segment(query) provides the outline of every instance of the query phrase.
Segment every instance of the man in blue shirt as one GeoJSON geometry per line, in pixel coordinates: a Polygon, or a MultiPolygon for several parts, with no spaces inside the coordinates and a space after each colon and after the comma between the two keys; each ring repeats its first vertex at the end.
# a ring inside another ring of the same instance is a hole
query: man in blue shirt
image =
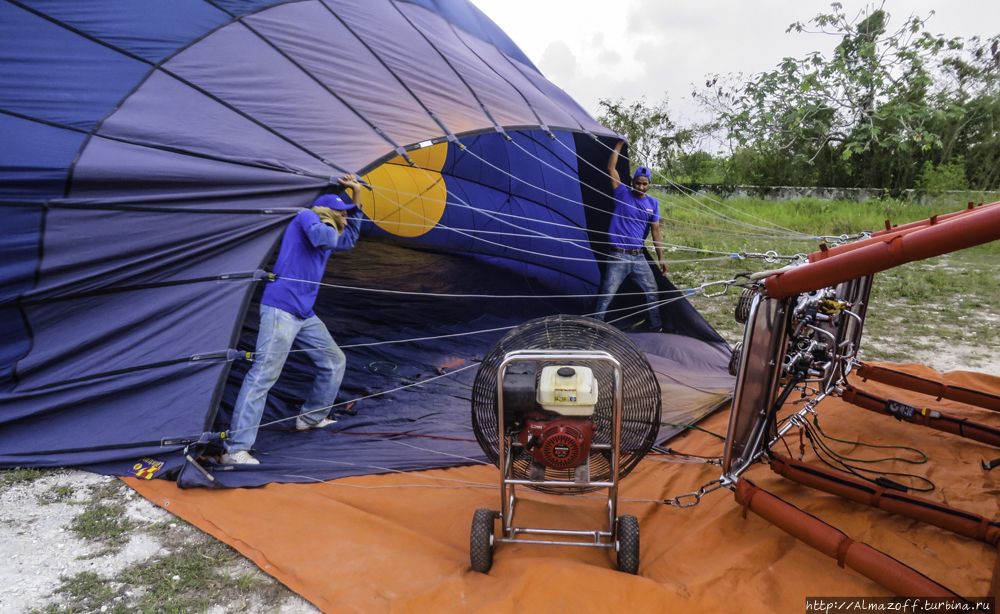
{"type": "Polygon", "coordinates": [[[651,234],[661,271],[666,275],[667,267],[663,257],[659,224],[660,216],[658,200],[645,194],[650,186],[651,172],[646,166],[637,168],[633,177],[631,189],[622,184],[616,167],[623,142],[619,140],[608,161],[608,173],[611,178],[615,208],[609,228],[610,253],[605,269],[597,301],[595,317],[602,321],[614,295],[627,277],[631,276],[645,292],[650,314],[650,326],[653,331],[662,331],[662,323],[657,302],[657,285],[651,269],[642,252],[647,227],[651,234]]]}
{"type": "Polygon", "coordinates": [[[353,175],[344,175],[338,183],[351,191],[350,203],[335,194],[320,195],[309,208],[299,212],[286,229],[274,269],[278,279],[265,287],[260,306],[261,317],[254,362],[243,382],[236,404],[222,459],[224,464],[260,464],[249,452],[255,441],[269,390],[278,379],[290,350],[303,350],[316,366],[314,381],[294,425],[299,430],[322,428],[336,422],[328,417],[335,402],[346,368],[346,358],[313,310],[319,287],[316,282],[321,282],[330,253],[352,248],[358,237],[361,223],[360,184],[353,175]]]}

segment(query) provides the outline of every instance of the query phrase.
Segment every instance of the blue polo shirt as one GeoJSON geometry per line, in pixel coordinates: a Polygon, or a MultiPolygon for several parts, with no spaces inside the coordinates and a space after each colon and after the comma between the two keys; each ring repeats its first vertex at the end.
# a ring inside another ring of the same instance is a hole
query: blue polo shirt
{"type": "Polygon", "coordinates": [[[615,247],[626,250],[642,249],[647,228],[650,223],[655,223],[660,220],[659,201],[649,195],[639,199],[632,194],[632,190],[622,182],[613,192],[615,203],[614,213],[609,226],[609,242],[615,247]]]}
{"type": "Polygon", "coordinates": [[[360,210],[354,209],[350,212],[342,234],[322,223],[318,215],[309,208],[297,214],[286,229],[273,272],[278,276],[278,280],[267,283],[260,303],[284,310],[300,318],[306,319],[315,315],[313,308],[319,289],[318,284],[289,281],[294,279],[318,282],[322,280],[328,258],[332,252],[346,250],[353,247],[359,235],[361,216],[360,210]]]}

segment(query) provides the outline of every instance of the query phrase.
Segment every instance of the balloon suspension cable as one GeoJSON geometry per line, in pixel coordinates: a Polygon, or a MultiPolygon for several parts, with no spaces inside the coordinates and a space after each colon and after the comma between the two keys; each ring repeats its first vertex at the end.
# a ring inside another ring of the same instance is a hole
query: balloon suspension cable
{"type": "MultiPolygon", "coordinates": [[[[410,343],[476,335],[498,332],[513,329],[516,325],[507,326],[464,332],[395,340],[390,340],[358,344],[340,345],[341,349],[357,348],[410,343]]],[[[652,307],[662,306],[698,294],[693,291],[685,291],[689,293],[677,297],[661,300],[639,308],[629,307],[604,311],[605,314],[627,311],[630,313],[610,322],[615,322],[641,313],[652,307]]],[[[251,360],[259,356],[308,352],[324,351],[326,348],[303,348],[305,349],[289,350],[281,352],[240,352],[240,359],[251,360]]],[[[599,312],[593,312],[584,316],[595,316],[599,312]]],[[[363,288],[352,288],[363,290],[363,288]]]]}
{"type": "MultiPolygon", "coordinates": [[[[609,237],[629,238],[625,235],[601,231],[593,231],[577,226],[569,225],[543,220],[535,220],[527,217],[506,213],[488,211],[474,206],[453,194],[458,203],[429,197],[425,193],[415,194],[377,186],[374,191],[380,193],[388,193],[422,199],[432,202],[456,206],[480,213],[500,223],[529,232],[533,236],[573,244],[584,249],[590,250],[575,243],[585,239],[573,239],[557,237],[503,220],[500,216],[527,220],[533,222],[581,231],[591,232],[609,237]]],[[[732,256],[734,252],[726,252],[696,248],[675,244],[661,243],[661,246],[675,248],[670,251],[695,251],[705,253],[723,254],[732,256]]],[[[578,206],[606,213],[600,208],[553,193],[541,188],[536,188],[578,206]]],[[[468,236],[464,230],[442,226],[438,221],[427,218],[414,211],[407,209],[413,215],[422,218],[440,228],[468,236]]],[[[424,167],[416,166],[414,168],[423,172],[435,185],[438,181],[424,167]]],[[[426,224],[408,224],[392,220],[391,224],[422,227],[426,224]]],[[[609,242],[586,241],[592,244],[614,244],[609,242]]],[[[376,223],[384,221],[372,219],[376,223]]],[[[475,229],[468,232],[481,232],[475,229]]],[[[746,236],[744,235],[729,235],[733,236],[746,236]]]]}
{"type": "MultiPolygon", "coordinates": [[[[529,156],[560,174],[572,179],[579,180],[578,176],[575,176],[543,160],[513,140],[508,141],[529,156]]],[[[773,230],[756,225],[740,221],[718,213],[706,207],[711,214],[718,218],[726,220],[743,227],[773,232],[773,230]]],[[[597,170],[611,180],[615,180],[606,171],[599,169],[589,162],[584,159],[566,145],[557,139],[554,139],[578,158],[597,170]]],[[[597,188],[586,183],[581,182],[581,184],[598,193],[605,194],[604,191],[597,188]]],[[[796,233],[779,226],[778,228],[792,233],[796,236],[801,236],[803,233],[796,233]]],[[[612,199],[626,206],[635,206],[618,199],[612,199]]],[[[671,200],[670,202],[676,206],[681,205],[671,200]]],[[[705,207],[702,203],[698,203],[700,206],[705,207]]]]}
{"type": "MultiPolygon", "coordinates": [[[[603,209],[575,201],[567,197],[555,193],[533,184],[511,173],[500,167],[495,165],[468,149],[463,147],[462,151],[475,158],[481,162],[503,174],[530,187],[552,196],[575,204],[579,204],[585,207],[604,212],[603,209]]],[[[734,220],[738,225],[759,230],[774,232],[769,229],[759,227],[752,224],[744,223],[734,220]]],[[[544,164],[548,163],[529,152],[529,156],[544,164]]],[[[614,199],[618,202],[629,207],[635,207],[635,205],[614,199]]],[[[587,185],[592,189],[602,194],[605,193],[585,183],[582,185],[587,185]]],[[[802,233],[798,233],[794,236],[802,236],[802,233]]],[[[578,176],[573,178],[579,182],[578,176]]],[[[626,217],[620,215],[618,217],[626,217]]],[[[781,238],[777,236],[773,238],[781,238]]]]}
{"type": "MultiPolygon", "coordinates": [[[[737,224],[773,233],[777,229],[789,234],[786,238],[793,240],[813,240],[814,238],[804,233],[783,227],[767,220],[754,216],[739,209],[713,199],[707,198],[722,206],[733,210],[741,214],[774,227],[773,229],[737,220],[715,211],[694,198],[690,197],[701,207],[717,218],[728,220],[737,224]]],[[[605,168],[601,169],[585,159],[562,142],[560,144],[589,166],[611,179],[605,168]]],[[[610,151],[615,151],[615,149],[596,139],[601,145],[610,151]]],[[[685,210],[695,211],[682,206],[671,199],[671,203],[685,210]]],[[[654,171],[669,182],[674,183],[659,171],[654,171]]],[[[630,158],[618,152],[623,159],[631,162],[630,158]]]]}
{"type": "MultiPolygon", "coordinates": [[[[816,237],[784,227],[764,219],[752,215],[741,210],[706,196],[708,200],[746,216],[757,220],[798,237],[801,240],[814,240],[816,237]]],[[[656,169],[655,173],[672,185],[678,188],[694,193],[694,191],[677,184],[664,175],[656,169]]],[[[728,216],[715,212],[692,196],[687,195],[693,200],[701,206],[721,217],[729,219],[728,216]]],[[[614,149],[601,141],[597,138],[597,142],[610,151],[615,151],[614,149]]],[[[626,160],[631,162],[630,158],[619,153],[626,160]]],[[[751,226],[762,228],[752,224],[751,226]]]]}
{"type": "MultiPolygon", "coordinates": [[[[357,402],[363,400],[376,397],[410,388],[417,386],[421,386],[429,382],[443,378],[452,376],[455,374],[469,369],[478,366],[474,363],[437,376],[432,377],[422,381],[379,392],[307,411],[299,415],[307,415],[325,411],[357,402]]],[[[299,416],[290,416],[259,425],[255,427],[226,431],[226,436],[236,433],[259,428],[263,428],[286,422],[290,420],[294,420],[299,416]]]]}

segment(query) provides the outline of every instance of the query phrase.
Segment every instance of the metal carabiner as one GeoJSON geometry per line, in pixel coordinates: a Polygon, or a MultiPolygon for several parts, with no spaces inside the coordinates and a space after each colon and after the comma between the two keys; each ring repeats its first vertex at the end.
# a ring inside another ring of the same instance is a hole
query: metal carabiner
{"type": "Polygon", "coordinates": [[[701,286],[701,294],[706,297],[714,297],[721,296],[727,293],[732,280],[722,280],[708,283],[701,286]],[[706,292],[706,289],[717,285],[721,285],[723,289],[719,292],[711,293],[706,292]]]}
{"type": "Polygon", "coordinates": [[[682,508],[692,507],[696,505],[700,502],[700,498],[697,492],[693,492],[680,495],[672,499],[665,500],[665,503],[672,506],[682,508]],[[681,503],[681,499],[694,497],[694,501],[690,503],[681,503]]]}
{"type": "Polygon", "coordinates": [[[719,489],[723,486],[721,478],[708,483],[701,487],[697,493],[697,496],[699,500],[703,497],[709,493],[719,489]]]}

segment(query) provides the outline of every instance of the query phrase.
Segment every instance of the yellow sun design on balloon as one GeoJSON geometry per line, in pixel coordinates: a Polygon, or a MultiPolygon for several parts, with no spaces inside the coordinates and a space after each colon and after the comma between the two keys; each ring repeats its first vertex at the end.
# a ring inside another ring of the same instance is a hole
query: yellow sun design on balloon
{"type": "Polygon", "coordinates": [[[433,229],[441,219],[446,205],[447,191],[441,171],[447,156],[448,142],[443,143],[408,152],[417,166],[411,166],[400,156],[395,157],[363,177],[372,187],[373,191],[363,190],[361,198],[364,210],[377,226],[392,234],[403,237],[417,237],[433,229]]]}

